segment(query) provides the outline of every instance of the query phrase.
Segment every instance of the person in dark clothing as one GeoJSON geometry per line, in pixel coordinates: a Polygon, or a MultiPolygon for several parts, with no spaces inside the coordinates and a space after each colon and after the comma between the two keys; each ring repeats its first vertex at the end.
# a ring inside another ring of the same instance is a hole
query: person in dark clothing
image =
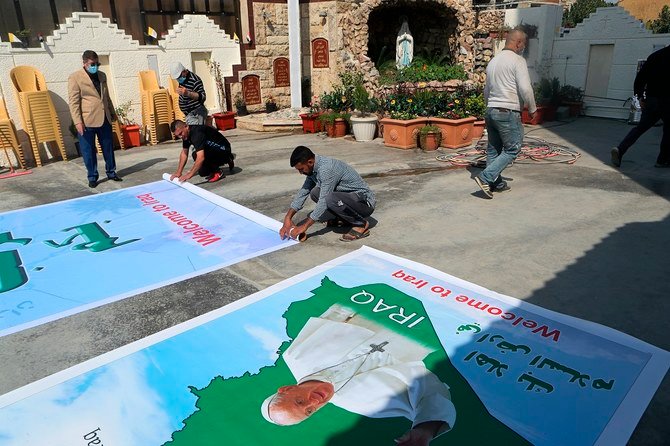
{"type": "Polygon", "coordinates": [[[233,173],[235,155],[231,150],[230,142],[217,130],[207,125],[189,125],[180,120],[175,120],[171,125],[171,130],[175,135],[183,140],[183,148],[180,154],[178,167],[175,173],[171,175],[170,180],[177,178],[182,182],[192,178],[196,173],[202,177],[206,177],[208,182],[216,182],[225,176],[220,166],[228,164],[230,173],[233,173]],[[187,162],[190,145],[194,146],[192,155],[194,163],[190,170],[184,174],[183,170],[187,162]]]}
{"type": "Polygon", "coordinates": [[[641,68],[634,81],[634,93],[640,100],[642,111],[640,121],[617,146],[611,149],[611,161],[614,166],[620,167],[622,158],[626,152],[637,140],[643,134],[653,126],[660,118],[663,122],[663,135],[661,140],[660,149],[656,162],[655,167],[670,168],[670,83],[666,80],[670,74],[670,45],[666,47],[651,54],[641,68]]]}

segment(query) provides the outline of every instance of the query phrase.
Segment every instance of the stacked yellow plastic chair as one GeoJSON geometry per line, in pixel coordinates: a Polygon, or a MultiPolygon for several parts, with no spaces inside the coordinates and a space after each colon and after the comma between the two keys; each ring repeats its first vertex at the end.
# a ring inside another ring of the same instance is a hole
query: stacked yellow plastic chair
{"type": "MultiPolygon", "coordinates": [[[[8,158],[8,148],[14,151],[21,169],[25,169],[25,158],[20,144],[18,140],[16,129],[13,122],[9,116],[5,105],[4,98],[0,98],[0,145],[1,146],[8,158]]],[[[10,159],[7,159],[8,163],[12,163],[10,159]]]]}
{"type": "Polygon", "coordinates": [[[174,120],[175,119],[183,121],[185,120],[185,114],[181,110],[179,106],[179,95],[177,91],[178,83],[175,79],[170,78],[169,81],[170,82],[169,87],[170,95],[172,102],[172,107],[174,116],[174,120]]]}
{"type": "Polygon", "coordinates": [[[42,73],[32,66],[16,66],[10,71],[10,75],[21,112],[22,124],[29,137],[37,167],[42,165],[38,144],[52,142],[56,142],[63,160],[67,160],[67,155],[64,144],[59,121],[42,73]]]}
{"type": "Polygon", "coordinates": [[[155,72],[152,70],[139,71],[139,78],[141,98],[142,114],[142,124],[144,129],[148,128],[150,144],[156,144],[161,141],[167,139],[172,139],[172,135],[170,131],[169,126],[172,121],[172,106],[170,97],[168,91],[159,87],[155,72]]]}

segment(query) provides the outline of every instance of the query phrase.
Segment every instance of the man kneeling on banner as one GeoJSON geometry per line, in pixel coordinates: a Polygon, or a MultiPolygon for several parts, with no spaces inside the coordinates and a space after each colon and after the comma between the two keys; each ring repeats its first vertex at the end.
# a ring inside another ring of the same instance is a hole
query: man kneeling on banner
{"type": "Polygon", "coordinates": [[[283,225],[279,232],[282,239],[293,238],[302,241],[308,228],[316,221],[326,222],[328,226],[339,226],[350,225],[351,229],[339,239],[348,242],[366,237],[370,234],[368,218],[373,212],[375,204],[375,195],[360,175],[350,166],[343,161],[315,154],[306,146],[297,146],[290,157],[290,165],[303,175],[307,176],[301,188],[296,194],[284,218],[283,225]],[[295,225],[292,220],[296,213],[301,210],[308,196],[317,203],[315,208],[303,222],[295,225]]]}
{"type": "Polygon", "coordinates": [[[217,130],[212,127],[204,125],[189,125],[180,120],[174,120],[170,127],[173,134],[183,140],[183,146],[180,154],[178,167],[175,173],[171,175],[170,180],[177,178],[181,182],[188,180],[196,174],[206,178],[208,182],[215,182],[225,177],[221,166],[227,164],[231,173],[233,172],[235,155],[232,151],[229,141],[217,130]],[[183,171],[188,159],[188,151],[192,144],[193,150],[192,156],[195,163],[185,175],[183,171]]]}
{"type": "Polygon", "coordinates": [[[284,426],[300,423],[315,413],[329,402],[347,411],[372,418],[404,417],[412,421],[412,428],[396,440],[396,444],[404,446],[428,445],[432,439],[453,428],[456,417],[456,410],[451,400],[449,387],[427,368],[422,360],[432,351],[416,341],[384,327],[340,305],[334,305],[319,317],[311,317],[282,356],[298,384],[282,386],[262,403],[261,410],[263,417],[269,422],[284,426]]]}

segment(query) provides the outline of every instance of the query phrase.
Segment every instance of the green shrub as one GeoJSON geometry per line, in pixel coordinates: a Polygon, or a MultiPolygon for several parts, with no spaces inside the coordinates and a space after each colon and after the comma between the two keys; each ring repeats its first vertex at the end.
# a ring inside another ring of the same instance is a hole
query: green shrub
{"type": "Polygon", "coordinates": [[[401,70],[396,70],[394,62],[390,61],[386,62],[379,68],[381,84],[388,85],[406,82],[421,82],[438,81],[442,82],[455,79],[462,80],[468,79],[464,69],[461,65],[444,65],[437,63],[426,63],[424,59],[416,58],[411,65],[401,70]]]}
{"type": "Polygon", "coordinates": [[[486,103],[483,96],[481,92],[474,91],[465,98],[465,108],[468,114],[475,117],[479,120],[483,120],[485,116],[486,112],[486,103]]]}

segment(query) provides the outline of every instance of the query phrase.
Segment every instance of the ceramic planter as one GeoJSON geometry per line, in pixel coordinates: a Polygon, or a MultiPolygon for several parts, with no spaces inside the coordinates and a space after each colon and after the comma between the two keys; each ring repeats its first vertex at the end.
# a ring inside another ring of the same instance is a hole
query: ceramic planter
{"type": "Polygon", "coordinates": [[[438,126],[441,130],[442,134],[442,140],[441,144],[443,147],[453,149],[467,146],[471,144],[473,137],[473,129],[476,118],[470,117],[459,119],[454,119],[438,118],[430,117],[430,124],[438,126]]]}
{"type": "Polygon", "coordinates": [[[270,113],[274,112],[278,110],[278,107],[276,103],[267,103],[265,104],[266,108],[266,113],[270,113]]]}
{"type": "Polygon", "coordinates": [[[486,125],[484,120],[478,120],[474,122],[473,127],[472,136],[472,140],[479,140],[483,135],[486,125]]]}
{"type": "Polygon", "coordinates": [[[334,122],[334,136],[332,136],[336,138],[340,137],[344,137],[347,133],[347,122],[345,119],[341,118],[336,118],[334,122]]]}
{"type": "Polygon", "coordinates": [[[580,116],[582,111],[583,103],[584,102],[573,102],[565,101],[561,104],[569,108],[569,116],[573,117],[576,116],[580,116]]]}
{"type": "Polygon", "coordinates": [[[342,118],[337,118],[332,122],[325,122],[325,130],[328,137],[335,138],[344,137],[347,133],[347,121],[342,118]]]}
{"type": "Polygon", "coordinates": [[[437,132],[430,132],[424,134],[420,136],[420,140],[421,148],[425,151],[432,151],[436,150],[440,145],[440,134],[437,132]]]}
{"type": "Polygon", "coordinates": [[[320,115],[319,113],[309,114],[306,113],[298,115],[302,118],[302,123],[303,133],[317,133],[322,131],[323,129],[322,121],[318,119],[320,115]]]}
{"type": "Polygon", "coordinates": [[[136,147],[140,146],[140,125],[122,125],[121,128],[122,133],[124,142],[124,146],[126,149],[132,147],[136,147]]]}
{"type": "Polygon", "coordinates": [[[537,125],[542,124],[545,120],[544,116],[546,109],[547,111],[547,106],[538,106],[534,118],[531,118],[527,108],[522,111],[522,123],[524,124],[537,125]]]}
{"type": "Polygon", "coordinates": [[[352,115],[350,119],[352,130],[356,141],[371,141],[374,139],[376,131],[378,118],[374,115],[360,117],[352,115]]]}
{"type": "Polygon", "coordinates": [[[217,130],[226,130],[235,128],[235,112],[223,112],[221,113],[215,113],[212,115],[214,119],[217,130]]]}
{"type": "Polygon", "coordinates": [[[419,130],[428,123],[428,118],[419,118],[408,120],[401,120],[385,118],[379,121],[383,128],[383,133],[384,143],[386,146],[404,149],[409,149],[417,147],[417,141],[419,130]]]}
{"type": "Polygon", "coordinates": [[[236,107],[238,116],[245,116],[249,114],[248,110],[246,105],[241,105],[236,107]]]}

